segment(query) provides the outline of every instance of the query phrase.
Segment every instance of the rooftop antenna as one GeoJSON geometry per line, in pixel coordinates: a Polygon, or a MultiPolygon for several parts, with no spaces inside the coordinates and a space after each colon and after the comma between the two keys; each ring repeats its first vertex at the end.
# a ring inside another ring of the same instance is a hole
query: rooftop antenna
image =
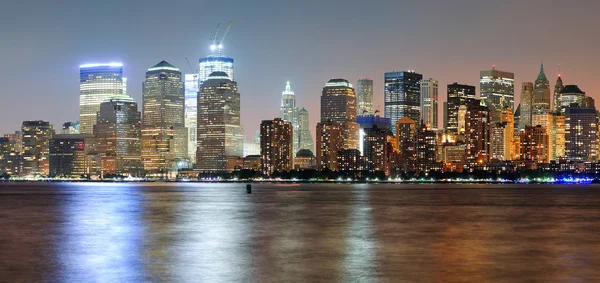
{"type": "Polygon", "coordinates": [[[561,70],[560,69],[561,65],[559,63],[558,68],[558,77],[561,77],[561,70]]]}

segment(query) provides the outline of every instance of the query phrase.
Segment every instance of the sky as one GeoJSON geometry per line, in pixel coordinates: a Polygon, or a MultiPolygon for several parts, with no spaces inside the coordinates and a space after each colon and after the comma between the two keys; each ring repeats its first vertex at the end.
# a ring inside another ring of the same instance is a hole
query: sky
{"type": "Polygon", "coordinates": [[[162,60],[166,60],[186,73],[191,72],[184,57],[190,60],[196,71],[198,59],[209,54],[210,40],[218,22],[223,26],[233,19],[234,23],[224,43],[224,54],[235,58],[235,76],[242,98],[241,115],[246,137],[251,139],[263,119],[279,117],[280,100],[286,81],[290,81],[297,97],[297,104],[310,112],[312,134],[319,119],[321,89],[330,78],[345,78],[355,85],[359,78],[374,79],[375,108],[383,111],[383,76],[386,71],[413,70],[440,82],[440,124],[443,105],[446,98],[446,85],[456,82],[478,86],[480,70],[490,69],[493,64],[499,70],[515,72],[516,101],[520,100],[520,82],[536,80],[542,60],[552,88],[560,67],[564,83],[576,85],[600,102],[599,68],[600,24],[600,0],[506,0],[502,1],[450,0],[405,1],[401,0],[239,0],[235,1],[165,0],[3,0],[0,12],[0,60],[3,66],[0,76],[0,134],[14,132],[24,120],[48,120],[58,128],[65,122],[79,120],[79,64],[123,61],[125,75],[128,79],[128,93],[141,105],[142,83],[146,70],[162,60]]]}

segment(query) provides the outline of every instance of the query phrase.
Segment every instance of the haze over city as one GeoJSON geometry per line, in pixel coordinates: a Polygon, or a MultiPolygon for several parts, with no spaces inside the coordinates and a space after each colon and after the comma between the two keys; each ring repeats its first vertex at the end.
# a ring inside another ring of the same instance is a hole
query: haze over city
{"type": "Polygon", "coordinates": [[[576,84],[589,95],[597,99],[600,88],[596,82],[600,63],[596,48],[600,43],[596,29],[600,22],[595,14],[600,8],[598,1],[421,1],[417,2],[387,1],[150,1],[7,1],[0,12],[1,35],[0,58],[6,68],[1,78],[3,103],[0,109],[0,132],[6,133],[18,130],[23,120],[43,119],[57,125],[78,119],[79,87],[79,65],[86,63],[123,61],[125,75],[128,79],[127,91],[136,101],[141,102],[141,86],[146,70],[162,60],[166,60],[185,73],[191,72],[185,60],[186,56],[196,71],[198,58],[209,55],[210,40],[217,22],[223,26],[233,18],[234,24],[224,43],[224,54],[235,59],[235,79],[239,84],[242,102],[241,117],[246,137],[252,139],[262,119],[278,118],[281,94],[286,81],[291,81],[299,105],[307,108],[311,116],[311,133],[319,119],[321,90],[329,78],[346,77],[354,86],[358,78],[366,77],[374,80],[375,108],[383,111],[383,74],[387,71],[413,70],[440,81],[440,106],[446,98],[446,85],[457,82],[476,86],[479,93],[479,71],[489,69],[494,63],[498,69],[515,73],[515,106],[519,99],[519,87],[522,81],[534,81],[539,71],[539,64],[543,60],[548,78],[553,86],[560,65],[565,84],[576,84]]]}

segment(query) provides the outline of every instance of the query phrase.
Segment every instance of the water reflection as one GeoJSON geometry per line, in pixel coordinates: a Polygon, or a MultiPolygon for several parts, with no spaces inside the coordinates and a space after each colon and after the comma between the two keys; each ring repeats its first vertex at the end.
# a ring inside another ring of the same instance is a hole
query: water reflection
{"type": "Polygon", "coordinates": [[[65,200],[62,205],[64,221],[62,224],[63,234],[58,240],[57,250],[62,264],[59,276],[62,280],[69,282],[91,282],[143,281],[145,275],[144,268],[140,254],[144,233],[140,220],[141,212],[140,208],[141,196],[137,188],[125,185],[107,184],[92,187],[86,184],[69,184],[69,193],[64,195],[65,200]]]}

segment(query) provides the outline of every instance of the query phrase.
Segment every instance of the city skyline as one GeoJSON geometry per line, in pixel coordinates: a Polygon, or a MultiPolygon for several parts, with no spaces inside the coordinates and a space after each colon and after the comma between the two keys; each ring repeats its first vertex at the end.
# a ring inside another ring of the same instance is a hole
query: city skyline
{"type": "MultiPolygon", "coordinates": [[[[251,138],[258,128],[261,120],[277,117],[281,83],[291,80],[299,102],[312,114],[310,128],[313,136],[318,117],[320,89],[330,78],[343,77],[355,85],[359,78],[366,77],[374,79],[374,108],[383,111],[383,73],[393,71],[412,70],[439,81],[441,94],[446,93],[446,85],[456,82],[476,86],[479,94],[478,73],[496,64],[498,69],[515,73],[515,85],[520,86],[523,81],[534,81],[539,71],[539,63],[543,60],[550,87],[554,87],[559,63],[565,84],[575,84],[595,99],[600,88],[593,83],[598,59],[593,56],[597,40],[589,36],[597,22],[592,12],[598,3],[573,7],[560,3],[547,4],[541,1],[495,4],[465,1],[452,3],[441,2],[402,4],[409,10],[418,12],[433,7],[440,13],[482,11],[471,20],[443,21],[447,16],[427,22],[403,12],[391,18],[385,16],[401,4],[390,1],[375,1],[372,6],[364,7],[363,12],[379,16],[344,24],[321,17],[336,4],[306,1],[302,3],[279,3],[272,1],[260,1],[271,5],[267,14],[251,4],[237,1],[204,4],[203,9],[193,9],[194,3],[181,3],[145,10],[141,19],[150,19],[158,13],[178,11],[182,16],[164,25],[160,30],[178,28],[167,38],[178,44],[153,44],[145,38],[153,32],[154,24],[138,27],[136,17],[114,17],[107,25],[118,32],[112,32],[94,27],[92,32],[81,30],[77,24],[82,19],[94,20],[96,16],[91,11],[110,9],[118,14],[127,13],[139,6],[140,2],[109,2],[101,4],[81,3],[69,6],[71,12],[60,18],[53,11],[65,8],[40,2],[33,6],[20,3],[10,3],[7,10],[16,11],[1,20],[14,28],[7,31],[7,45],[0,44],[0,58],[15,69],[0,81],[4,84],[3,97],[13,102],[11,107],[1,107],[0,133],[10,133],[19,128],[21,121],[41,119],[50,121],[55,126],[77,119],[79,90],[77,84],[78,66],[86,63],[118,61],[124,63],[124,77],[128,78],[127,93],[141,104],[141,84],[146,69],[162,59],[171,62],[185,73],[189,73],[185,57],[189,59],[195,72],[198,59],[210,54],[209,43],[216,22],[224,23],[233,18],[236,22],[225,42],[223,54],[236,60],[236,80],[239,84],[242,102],[241,114],[246,137],[251,138]],[[536,6],[543,16],[528,15],[527,21],[506,23],[501,33],[508,37],[501,42],[486,31],[494,21],[482,21],[510,15],[515,18],[523,17],[528,7],[536,6]],[[580,45],[552,45],[556,34],[577,37],[580,45]],[[555,21],[552,19],[575,16],[585,22],[555,21]],[[530,38],[533,30],[550,30],[546,35],[530,38]],[[31,76],[45,78],[42,83],[26,84],[31,76]],[[414,25],[414,31],[405,31],[400,28],[406,24],[414,25]],[[415,40],[408,42],[401,39],[415,34],[415,40]],[[223,11],[217,15],[207,12],[212,9],[223,11]],[[391,32],[396,35],[390,40],[384,35],[391,32]],[[292,60],[290,64],[280,65],[281,60],[292,60]],[[28,14],[15,19],[12,14],[28,14]],[[318,33],[310,33],[315,27],[319,27],[318,33]],[[197,11],[203,15],[198,23],[197,11]],[[30,13],[17,13],[25,8],[30,13]],[[260,21],[256,15],[265,15],[260,21]],[[315,4],[321,9],[311,9],[315,4]],[[26,92],[21,88],[28,84],[26,92]]],[[[351,1],[338,9],[350,13],[357,12],[356,4],[351,1]]],[[[521,93],[515,92],[515,108],[521,93]]],[[[440,95],[440,105],[445,101],[445,95],[440,95]]]]}

